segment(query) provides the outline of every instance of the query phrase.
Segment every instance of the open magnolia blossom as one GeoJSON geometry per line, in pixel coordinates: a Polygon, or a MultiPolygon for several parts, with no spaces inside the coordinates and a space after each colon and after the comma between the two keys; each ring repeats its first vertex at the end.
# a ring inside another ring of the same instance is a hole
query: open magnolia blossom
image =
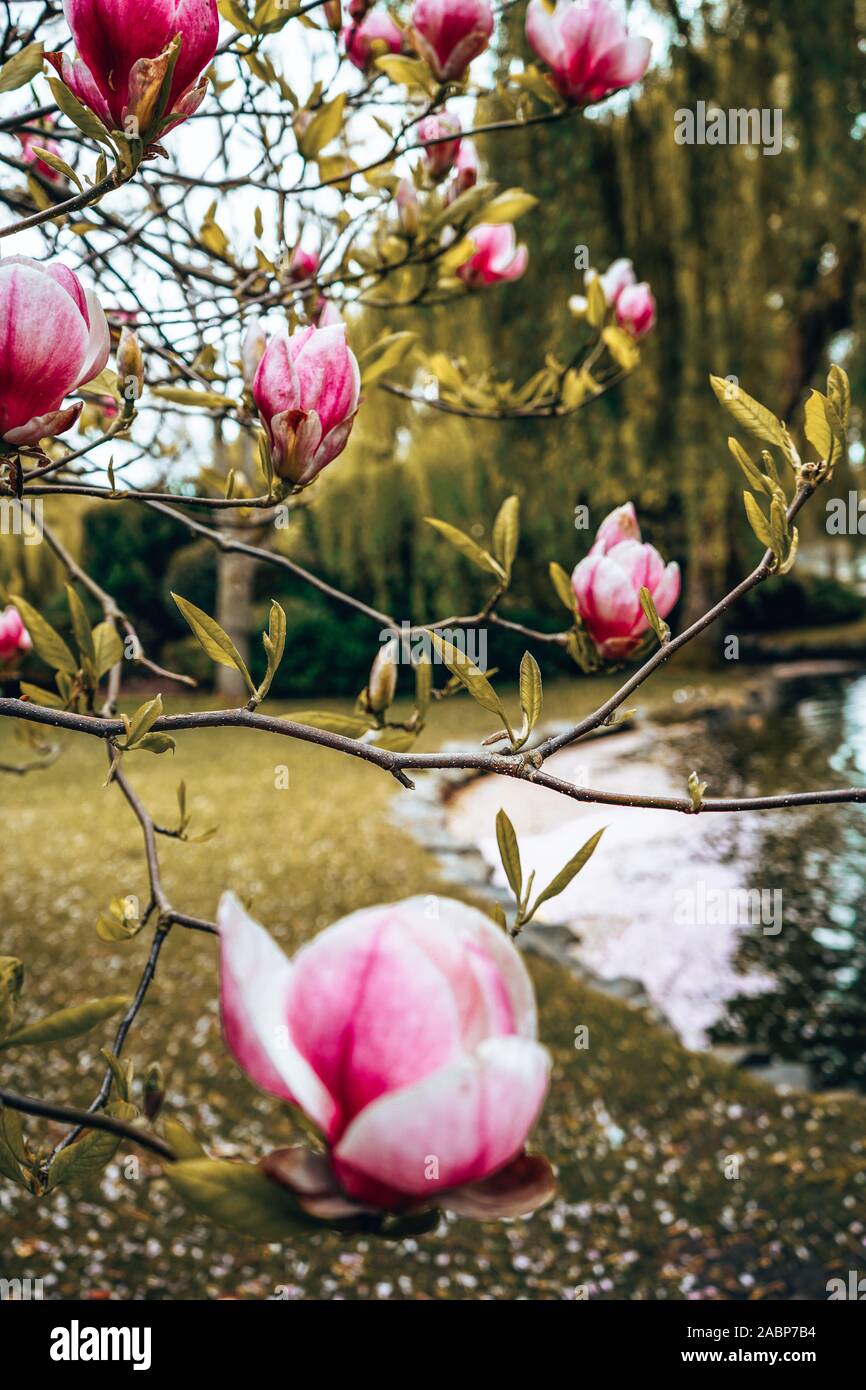
{"type": "Polygon", "coordinates": [[[379,10],[368,14],[358,22],[346,27],[343,36],[347,56],[350,62],[361,71],[366,72],[377,57],[390,53],[400,53],[403,37],[400,29],[387,11],[379,10]]]}
{"type": "Polygon", "coordinates": [[[27,257],[15,256],[0,260],[0,438],[10,445],[35,445],[40,439],[68,430],[81,412],[83,401],[61,409],[64,397],[81,385],[95,378],[107,364],[110,347],[109,325],[94,292],[84,289],[77,276],[61,262],[38,262],[27,257]]]}
{"type": "Polygon", "coordinates": [[[28,632],[16,608],[10,605],[0,612],[0,666],[10,666],[31,649],[32,643],[28,632]]]}
{"type": "Polygon", "coordinates": [[[493,29],[493,15],[487,0],[416,0],[411,17],[411,36],[415,49],[440,81],[460,79],[472,60],[487,48],[493,29]]]}
{"type": "Polygon", "coordinates": [[[115,0],[64,0],[64,11],[79,57],[74,59],[64,52],[46,53],[46,57],[78,100],[95,113],[109,129],[118,128],[148,144],[197,110],[206,92],[207,79],[200,76],[216,54],[219,24],[216,0],[115,0]]]}
{"type": "Polygon", "coordinates": [[[641,542],[641,534],[633,504],[629,502],[610,513],[601,524],[590,552],[574,569],[572,584],[579,612],[587,631],[603,657],[613,660],[623,659],[636,649],[649,626],[640,601],[640,591],[643,586],[649,590],[659,616],[664,620],[674,607],[680,593],[680,571],[676,562],[665,563],[654,546],[641,542]]]}
{"type": "Polygon", "coordinates": [[[268,437],[275,474],[301,487],[306,485],[346,447],[360,400],[360,374],[357,361],[346,341],[346,326],[342,323],[321,327],[304,327],[290,336],[283,330],[269,340],[253,379],[252,394],[268,437]]]}
{"type": "Polygon", "coordinates": [[[468,286],[488,286],[513,281],[523,276],[528,263],[528,248],[523,244],[517,245],[515,226],[510,223],[480,224],[471,228],[467,236],[475,244],[475,250],[458,269],[457,273],[468,286]]]}
{"type": "Polygon", "coordinates": [[[227,892],[219,905],[221,1011],[226,1042],[243,1068],[261,1088],[302,1109],[322,1134],[326,1155],[299,1149],[275,1151],[262,1164],[266,1174],[290,1188],[306,1213],[327,1221],[367,1211],[409,1212],[439,1206],[477,1217],[526,1215],[553,1194],[552,1175],[544,1158],[524,1154],[525,1141],[541,1110],[548,1082],[549,1057],[537,1041],[533,988],[519,954],[507,936],[482,913],[453,900],[438,899],[438,917],[429,917],[429,899],[419,897],[355,912],[324,931],[289,961],[267,932],[227,892]]]}
{"type": "Polygon", "coordinates": [[[535,53],[550,67],[553,84],[566,101],[581,105],[594,103],[640,80],[646,72],[650,61],[651,41],[644,37],[630,35],[607,0],[556,0],[555,7],[542,0],[530,0],[526,17],[526,36],[535,53]]]}

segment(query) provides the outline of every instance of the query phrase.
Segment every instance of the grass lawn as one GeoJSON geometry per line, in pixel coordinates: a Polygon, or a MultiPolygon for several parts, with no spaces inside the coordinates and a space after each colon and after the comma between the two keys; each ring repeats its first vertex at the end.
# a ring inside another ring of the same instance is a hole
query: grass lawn
{"type": "MultiPolygon", "coordinates": [[[[0,1215],[5,1277],[43,1277],[47,1296],[188,1297],[274,1296],[423,1297],[636,1298],[825,1296],[826,1279],[862,1267],[866,1234],[866,1103],[844,1097],[780,1096],[708,1057],[688,1052],[636,1011],[585,988],[545,961],[533,960],[543,1037],[556,1059],[551,1094],[536,1140],[559,1168],[560,1197],[531,1221],[485,1226],[450,1220],[435,1236],[391,1246],[323,1234],[294,1248],[267,1246],[201,1225],[184,1212],[147,1156],[129,1164],[124,1147],[99,1185],[56,1191],[37,1201],[0,1179],[0,1215]],[[577,1025],[589,1026],[590,1047],[578,1052],[572,1043],[577,1025]]],[[[225,730],[182,734],[176,756],[129,758],[128,771],[155,816],[166,825],[176,817],[175,787],[184,777],[197,829],[220,828],[206,845],[160,842],[167,890],[176,907],[212,918],[222,888],[237,890],[288,950],[354,907],[444,888],[434,860],[387,817],[391,797],[409,795],[384,774],[358,761],[267,735],[225,730]],[[289,768],[289,789],[274,786],[281,766],[289,768]]],[[[103,788],[106,751],[94,740],[66,738],[61,759],[47,771],[2,781],[4,867],[0,880],[0,954],[19,956],[27,968],[21,1019],[91,997],[132,989],[147,955],[147,933],[121,945],[100,942],[92,924],[113,895],[146,894],[138,828],[117,790],[103,788]]],[[[214,942],[176,928],[164,948],[160,970],[128,1050],[140,1070],[159,1057],[168,1075],[167,1111],[179,1116],[216,1153],[250,1158],[293,1140],[287,1110],[251,1088],[222,1045],[217,1012],[214,942]]],[[[110,1024],[81,1040],[3,1055],[1,1076],[11,1088],[75,1104],[87,1103],[98,1085],[110,1024]]],[[[463,698],[438,707],[421,747],[491,732],[490,718],[463,698]]],[[[605,683],[573,681],[546,692],[548,718],[578,716],[595,703],[605,683]]],[[[7,729],[0,730],[0,761],[19,761],[24,756],[7,729]]],[[[658,692],[702,677],[663,677],[658,692]]],[[[169,694],[169,710],[186,704],[169,694]]]]}

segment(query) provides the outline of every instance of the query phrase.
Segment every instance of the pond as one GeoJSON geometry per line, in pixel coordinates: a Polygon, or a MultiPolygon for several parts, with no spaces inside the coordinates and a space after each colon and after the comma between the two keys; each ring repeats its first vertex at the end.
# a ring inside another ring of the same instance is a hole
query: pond
{"type": "MultiPolygon", "coordinates": [[[[866,817],[861,805],[686,818],[676,813],[570,803],[536,788],[481,779],[463,789],[450,802],[449,829],[459,839],[476,843],[504,885],[493,833],[494,812],[503,804],[517,829],[526,871],[534,868],[543,885],[597,827],[609,827],[594,858],[563,895],[541,909],[546,922],[566,923],[575,939],[568,952],[587,975],[609,985],[632,980],[689,1047],[723,1046],[739,1062],[775,1065],[775,1075],[796,1077],[817,1088],[862,1087],[866,1079],[866,817]]],[[[700,717],[645,725],[560,752],[547,766],[583,786],[681,796],[693,767],[714,796],[739,796],[865,783],[866,774],[866,675],[797,676],[788,671],[771,696],[737,712],[709,711],[700,717]]],[[[674,695],[685,713],[697,692],[684,689],[674,695]]]]}

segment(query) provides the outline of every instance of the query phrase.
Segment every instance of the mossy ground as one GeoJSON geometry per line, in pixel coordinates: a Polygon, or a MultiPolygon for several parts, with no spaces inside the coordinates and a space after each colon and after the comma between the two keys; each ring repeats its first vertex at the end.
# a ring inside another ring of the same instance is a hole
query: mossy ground
{"type": "MultiPolygon", "coordinates": [[[[388,1245],[324,1234],[294,1248],[265,1246],[198,1223],[182,1210],[148,1157],[130,1165],[125,1148],[99,1187],[60,1190],[36,1201],[4,1183],[0,1192],[4,1276],[43,1277],[51,1297],[190,1298],[288,1296],[401,1298],[669,1298],[823,1298],[828,1277],[862,1267],[866,1234],[866,1103],[846,1097],[781,1096],[708,1057],[688,1052],[639,1012],[585,988],[548,962],[533,959],[543,1034],[555,1060],[551,1096],[535,1141],[559,1167],[559,1197],[530,1221],[484,1226],[449,1220],[434,1237],[388,1245]],[[574,1047],[578,1026],[588,1028],[589,1048],[574,1047]]],[[[197,828],[219,825],[219,835],[203,846],[160,842],[167,888],[175,904],[211,917],[222,887],[235,887],[288,950],[355,906],[445,889],[433,859],[388,819],[388,800],[403,793],[388,777],[364,764],[272,736],[210,730],[182,735],[176,756],[130,758],[129,772],[159,821],[173,823],[177,781],[185,778],[197,828]],[[289,790],[274,787],[281,765],[289,767],[289,790]]],[[[146,934],[118,946],[99,942],[92,923],[113,895],[146,892],[138,829],[116,790],[104,789],[105,750],[94,741],[66,738],[62,758],[49,771],[1,781],[4,853],[0,889],[0,953],[20,956],[27,970],[22,1017],[134,986],[149,947],[146,934]]],[[[158,976],[128,1050],[139,1069],[159,1057],[168,1075],[167,1107],[216,1152],[250,1158],[293,1139],[287,1111],[249,1086],[222,1046],[216,1004],[215,950],[210,938],[175,929],[165,946],[158,976]]],[[[91,1099],[111,1026],[63,1046],[4,1055],[0,1075],[14,1089],[82,1105],[91,1099]]],[[[423,746],[490,732],[487,716],[463,699],[439,707],[423,746]]],[[[546,693],[547,716],[580,715],[600,690],[564,683],[546,693]]],[[[21,758],[7,728],[0,742],[0,760],[21,758]]],[[[59,1133],[38,1121],[28,1121],[30,1134],[59,1133]]]]}

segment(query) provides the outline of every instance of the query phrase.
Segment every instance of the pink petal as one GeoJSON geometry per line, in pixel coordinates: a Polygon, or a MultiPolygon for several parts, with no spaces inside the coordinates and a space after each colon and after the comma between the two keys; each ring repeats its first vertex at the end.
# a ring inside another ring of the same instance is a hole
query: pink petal
{"type": "Polygon", "coordinates": [[[258,1086],[283,1099],[297,1104],[326,1133],[331,1125],[336,1107],[328,1092],[294,1044],[290,1030],[289,1001],[293,967],[266,930],[248,915],[232,893],[224,893],[219,904],[217,923],[220,936],[220,994],[224,1039],[238,1062],[258,1086]]]}
{"type": "Polygon", "coordinates": [[[679,598],[680,588],[680,570],[677,562],[670,562],[666,567],[660,579],[653,590],[653,596],[656,608],[660,616],[664,619],[670,613],[679,598]]]}
{"type": "Polygon", "coordinates": [[[337,1172],[349,1195],[364,1200],[370,1194],[378,1194],[377,1205],[386,1189],[405,1196],[424,1196],[484,1179],[504,1166],[520,1152],[541,1108],[548,1083],[549,1061],[547,1052],[533,1041],[514,1036],[492,1039],[482,1044],[474,1056],[462,1058],[416,1084],[375,1101],[356,1118],[341,1139],[333,1155],[337,1172]]]}
{"type": "Polygon", "coordinates": [[[444,1066],[459,1053],[461,1042],[459,1011],[449,980],[403,925],[402,904],[359,911],[331,926],[296,954],[289,996],[293,1039],[340,1107],[340,1128],[373,1100],[391,1090],[406,1087],[444,1066]]]}
{"type": "Polygon", "coordinates": [[[14,258],[0,263],[0,433],[4,434],[38,416],[54,412],[76,382],[88,342],[88,329],[76,301],[58,281],[55,266],[53,275],[14,258]]]}
{"type": "Polygon", "coordinates": [[[86,295],[87,307],[90,326],[89,337],[84,358],[76,385],[84,385],[98,376],[107,363],[110,351],[110,335],[109,326],[101,304],[92,290],[87,290],[86,295]]]}

